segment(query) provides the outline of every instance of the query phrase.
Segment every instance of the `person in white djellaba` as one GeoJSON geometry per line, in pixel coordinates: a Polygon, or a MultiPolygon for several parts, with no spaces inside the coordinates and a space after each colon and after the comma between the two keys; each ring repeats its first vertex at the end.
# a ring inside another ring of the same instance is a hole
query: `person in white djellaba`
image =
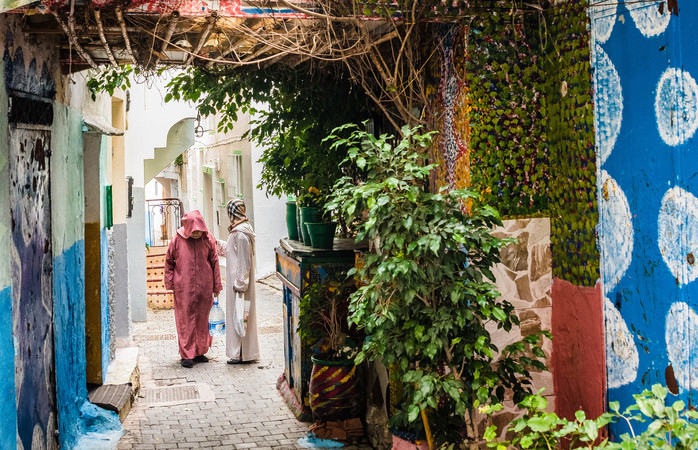
{"type": "Polygon", "coordinates": [[[259,346],[257,330],[254,256],[255,248],[255,235],[252,227],[246,215],[246,208],[243,200],[237,198],[230,200],[227,204],[227,212],[230,222],[228,229],[230,233],[227,241],[218,240],[218,253],[226,258],[226,355],[229,359],[227,364],[238,364],[254,362],[259,359],[259,346]]]}

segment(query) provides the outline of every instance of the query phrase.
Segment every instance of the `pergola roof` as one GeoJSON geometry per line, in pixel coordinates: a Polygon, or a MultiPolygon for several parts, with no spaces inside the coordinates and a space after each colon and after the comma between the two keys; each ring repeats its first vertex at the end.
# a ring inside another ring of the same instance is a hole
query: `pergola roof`
{"type": "MultiPolygon", "coordinates": [[[[294,66],[314,55],[328,53],[322,42],[307,42],[313,35],[309,30],[319,25],[320,20],[313,16],[313,2],[308,0],[252,1],[230,0],[95,0],[91,1],[49,0],[21,5],[24,0],[0,0],[0,11],[15,8],[8,12],[25,14],[25,32],[29,34],[54,34],[60,39],[61,57],[65,69],[74,71],[106,64],[132,64],[151,69],[159,65],[224,64],[268,66],[278,62],[294,66]]],[[[370,27],[372,38],[379,39],[384,28],[378,21],[370,27]]],[[[348,36],[348,40],[362,38],[348,36]]],[[[346,55],[336,54],[337,59],[346,55]]]]}

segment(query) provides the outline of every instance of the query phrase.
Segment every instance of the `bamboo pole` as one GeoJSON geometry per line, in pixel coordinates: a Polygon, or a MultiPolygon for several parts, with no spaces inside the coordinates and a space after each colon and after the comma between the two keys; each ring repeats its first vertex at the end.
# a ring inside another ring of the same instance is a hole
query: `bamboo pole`
{"type": "Polygon", "coordinates": [[[118,67],[117,63],[111,49],[110,48],[104,32],[103,24],[101,18],[101,12],[99,8],[95,8],[94,13],[97,24],[98,32],[100,39],[104,47],[104,49],[111,63],[114,67],[118,67]]]}

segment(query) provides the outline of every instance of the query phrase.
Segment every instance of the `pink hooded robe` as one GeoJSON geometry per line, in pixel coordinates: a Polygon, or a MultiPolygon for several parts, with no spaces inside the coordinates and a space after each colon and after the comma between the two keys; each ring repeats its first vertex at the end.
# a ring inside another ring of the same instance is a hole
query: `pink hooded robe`
{"type": "Polygon", "coordinates": [[[222,287],[215,239],[209,234],[201,213],[195,210],[183,215],[182,224],[169,245],[166,257],[164,282],[167,289],[174,291],[174,308],[180,355],[182,359],[193,359],[197,356],[206,354],[213,340],[208,331],[208,316],[213,303],[213,293],[221,291],[222,287]],[[192,231],[201,230],[203,235],[198,239],[191,238],[192,231]]]}

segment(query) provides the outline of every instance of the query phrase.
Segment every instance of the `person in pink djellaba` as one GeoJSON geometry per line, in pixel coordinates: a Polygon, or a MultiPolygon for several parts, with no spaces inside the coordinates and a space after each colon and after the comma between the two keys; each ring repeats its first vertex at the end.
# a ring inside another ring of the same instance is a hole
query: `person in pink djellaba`
{"type": "Polygon", "coordinates": [[[203,217],[197,209],[182,216],[182,226],[178,229],[167,250],[164,281],[166,289],[174,291],[174,310],[182,367],[190,368],[197,362],[209,362],[205,354],[211,346],[212,340],[208,328],[208,316],[213,304],[213,297],[218,295],[222,288],[215,238],[208,233],[203,217]]]}

